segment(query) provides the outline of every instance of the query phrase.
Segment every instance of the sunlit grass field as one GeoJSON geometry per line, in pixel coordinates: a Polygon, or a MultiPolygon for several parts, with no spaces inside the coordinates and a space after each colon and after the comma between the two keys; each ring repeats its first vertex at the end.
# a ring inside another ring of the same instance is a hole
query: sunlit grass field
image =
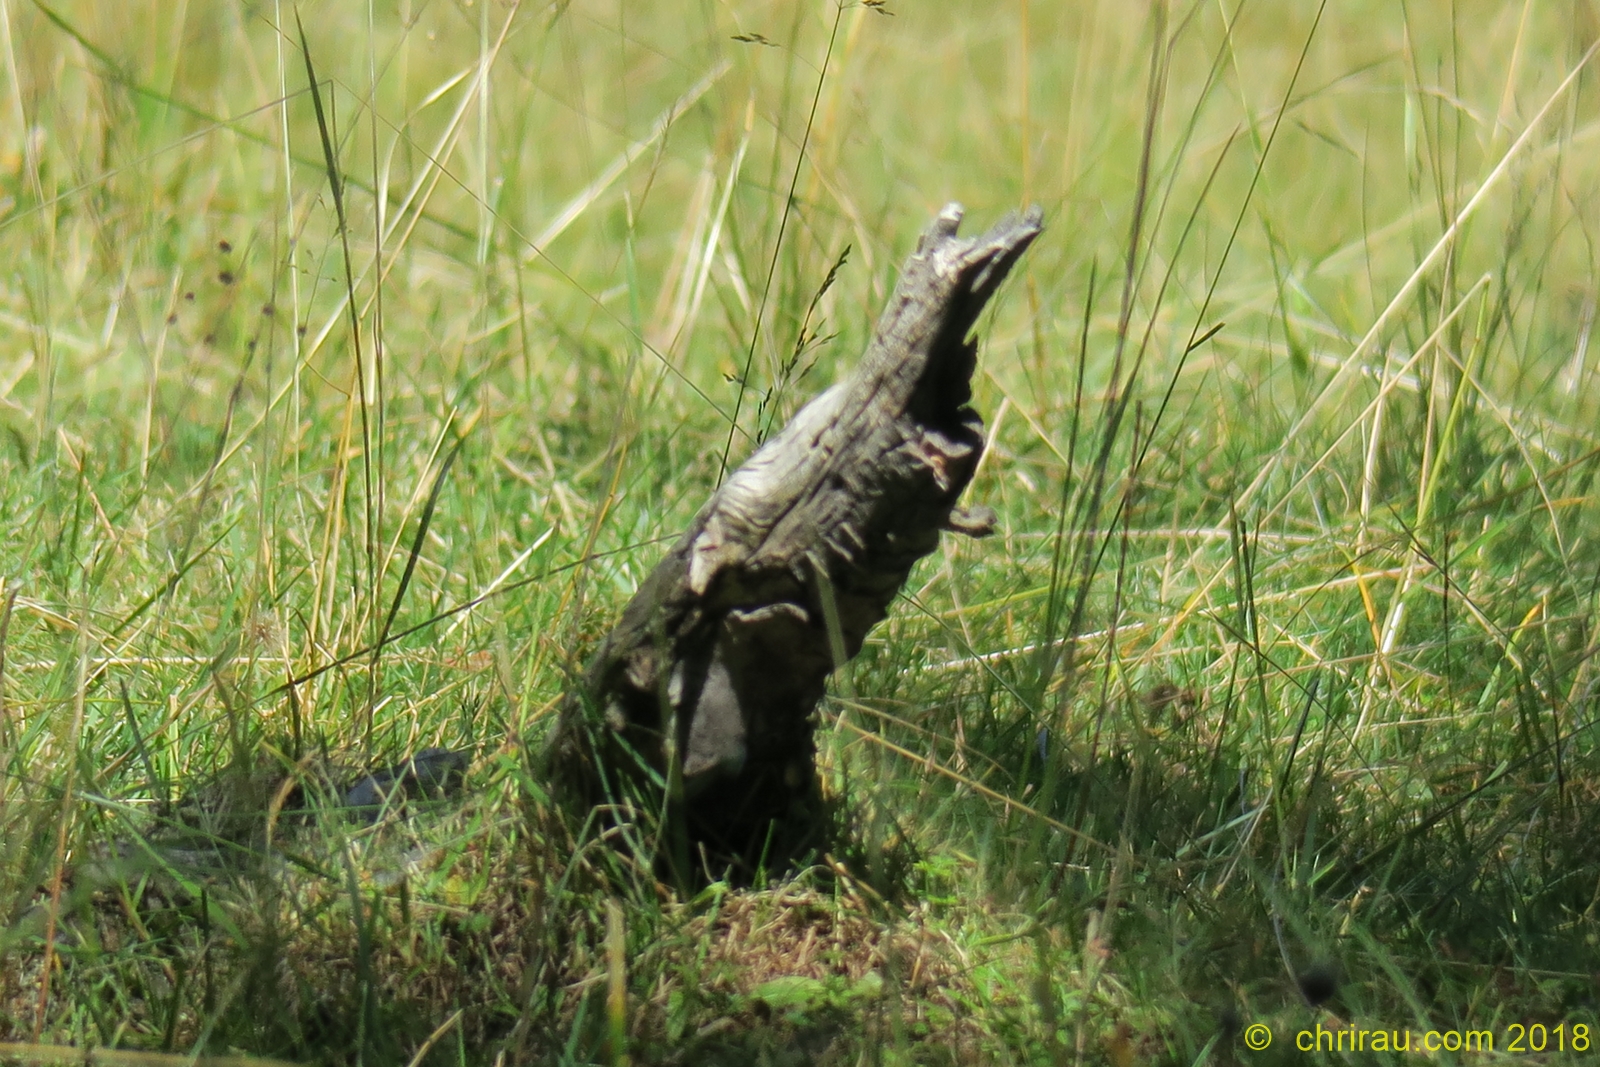
{"type": "Polygon", "coordinates": [[[0,1040],[0,1062],[83,1062],[83,1048],[339,1064],[1056,1064],[1407,1063],[1434,1030],[1438,1062],[1588,1062],[1600,1037],[1600,618],[1600,361],[1589,345],[1600,289],[1600,12],[1593,3],[1081,3],[401,0],[398,4],[0,2],[0,1040]],[[999,511],[993,538],[945,541],[853,664],[835,676],[817,724],[824,787],[846,817],[839,849],[761,884],[679,896],[554,803],[535,766],[555,708],[630,595],[724,474],[858,357],[918,231],[952,199],[974,233],[1023,204],[1042,204],[1047,227],[983,322],[975,394],[991,443],[966,499],[999,511]],[[206,784],[390,764],[429,745],[471,752],[463,799],[373,826],[259,796],[270,838],[231,839],[211,867],[158,844],[206,784]],[[1319,1026],[1354,1049],[1358,1031],[1409,1034],[1410,1051],[1302,1051],[1319,1026]],[[1452,1051],[1450,1032],[1489,1031],[1496,1055],[1452,1051]]]}

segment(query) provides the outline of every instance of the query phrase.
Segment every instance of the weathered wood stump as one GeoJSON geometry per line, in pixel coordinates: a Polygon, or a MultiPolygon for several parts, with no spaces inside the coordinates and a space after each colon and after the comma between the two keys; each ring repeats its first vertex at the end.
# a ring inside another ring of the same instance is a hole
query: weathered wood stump
{"type": "Polygon", "coordinates": [[[830,672],[858,652],[868,631],[881,620],[916,562],[936,548],[942,529],[983,537],[995,523],[991,510],[956,506],[982,454],[982,420],[968,405],[977,344],[968,336],[989,299],[1041,229],[1040,211],[1009,216],[978,239],[958,238],[962,208],[948,205],[921,236],[855,373],[811,401],[721,486],[629,603],[581,684],[570,693],[546,754],[558,789],[585,805],[609,804],[612,820],[666,813],[679,847],[668,866],[711,864],[711,870],[773,868],[822,843],[823,814],[814,763],[813,716],[830,672]]]}

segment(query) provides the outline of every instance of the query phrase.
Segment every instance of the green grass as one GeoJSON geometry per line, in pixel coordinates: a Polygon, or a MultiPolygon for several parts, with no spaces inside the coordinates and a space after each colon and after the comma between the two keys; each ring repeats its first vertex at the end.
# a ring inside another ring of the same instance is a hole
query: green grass
{"type": "Polygon", "coordinates": [[[0,102],[0,1041],[337,1063],[1034,1064],[1405,1062],[1416,1054],[1299,1052],[1301,1029],[1492,1030],[1502,1058],[1518,1024],[1550,1032],[1600,1037],[1600,746],[1596,746],[1600,384],[1592,351],[1600,213],[1593,5],[1394,4],[1123,4],[446,2],[300,7],[315,96],[292,4],[4,2],[0,102]],[[530,767],[563,690],[640,581],[732,463],[855,360],[918,230],[951,198],[977,229],[1025,201],[1043,204],[1048,227],[983,325],[976,399],[994,440],[968,496],[1001,513],[995,538],[946,542],[832,689],[818,722],[825,786],[849,817],[848,848],[764,887],[679,900],[555,808],[530,767]],[[140,853],[193,784],[265,764],[366,766],[432,744],[472,749],[471,798],[445,811],[365,828],[332,816],[283,820],[279,853],[196,874],[140,853]],[[1270,1050],[1244,1047],[1248,1023],[1273,1027],[1270,1050]]]}

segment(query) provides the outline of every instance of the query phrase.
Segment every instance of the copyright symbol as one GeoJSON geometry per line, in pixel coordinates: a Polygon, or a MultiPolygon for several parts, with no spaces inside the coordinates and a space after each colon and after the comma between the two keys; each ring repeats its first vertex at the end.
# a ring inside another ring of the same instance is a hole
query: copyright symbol
{"type": "Polygon", "coordinates": [[[1245,1028],[1243,1036],[1246,1046],[1253,1051],[1259,1051],[1264,1050],[1270,1046],[1273,1036],[1271,1029],[1266,1024],[1256,1023],[1245,1028]]]}

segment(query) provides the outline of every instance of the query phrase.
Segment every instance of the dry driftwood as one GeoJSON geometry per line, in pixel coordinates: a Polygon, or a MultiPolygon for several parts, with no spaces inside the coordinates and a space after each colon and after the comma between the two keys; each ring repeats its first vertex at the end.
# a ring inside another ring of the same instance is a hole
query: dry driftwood
{"type": "Polygon", "coordinates": [[[668,798],[690,841],[728,863],[771,863],[816,844],[820,813],[811,718],[831,671],[858,652],[868,631],[881,620],[915,563],[936,548],[942,529],[981,537],[993,528],[993,512],[956,506],[983,450],[982,420],[968,405],[977,351],[969,334],[988,300],[1041,229],[1040,211],[1010,216],[975,240],[956,236],[963,209],[952,203],[923,232],[856,372],[810,402],[717,490],[683,537],[638,590],[563,713],[549,751],[555,780],[584,803],[640,804],[668,798]]]}

